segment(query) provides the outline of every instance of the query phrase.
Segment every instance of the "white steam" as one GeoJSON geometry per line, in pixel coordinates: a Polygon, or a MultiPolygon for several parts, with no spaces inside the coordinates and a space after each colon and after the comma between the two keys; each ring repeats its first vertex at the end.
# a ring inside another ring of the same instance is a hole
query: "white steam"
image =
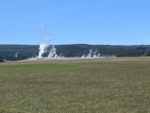
{"type": "Polygon", "coordinates": [[[51,47],[49,53],[48,58],[54,58],[52,57],[56,58],[58,55],[57,56],[57,51],[54,45],[53,44],[52,49],[51,47]]]}
{"type": "Polygon", "coordinates": [[[39,47],[39,51],[38,58],[42,58],[44,54],[45,53],[46,53],[49,46],[49,43],[48,45],[50,38],[50,36],[49,36],[44,39],[45,41],[45,43],[41,44],[39,47]]]}
{"type": "Polygon", "coordinates": [[[44,43],[45,44],[41,44],[39,48],[39,53],[38,58],[42,58],[44,53],[47,52],[47,48],[50,46],[48,44],[44,43]]]}
{"type": "Polygon", "coordinates": [[[94,51],[91,49],[90,49],[88,54],[86,55],[82,55],[81,58],[97,58],[101,57],[101,54],[96,51],[94,51]]]}
{"type": "Polygon", "coordinates": [[[48,59],[55,58],[62,58],[63,57],[62,54],[58,55],[57,54],[57,50],[54,45],[51,46],[47,43],[49,43],[50,37],[46,37],[45,39],[45,43],[41,44],[39,47],[39,53],[37,58],[45,58],[42,56],[46,53],[48,53],[47,59],[48,57],[48,59]],[[48,52],[49,49],[49,54],[48,52]]]}

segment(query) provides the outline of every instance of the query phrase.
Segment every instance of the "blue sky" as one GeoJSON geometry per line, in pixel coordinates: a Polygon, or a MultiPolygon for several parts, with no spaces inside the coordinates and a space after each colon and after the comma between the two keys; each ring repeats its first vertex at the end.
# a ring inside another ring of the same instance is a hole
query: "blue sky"
{"type": "Polygon", "coordinates": [[[0,44],[38,44],[43,43],[44,37],[51,36],[51,44],[73,44],[77,43],[94,44],[128,45],[145,44],[150,44],[150,0],[0,0],[0,44]]]}

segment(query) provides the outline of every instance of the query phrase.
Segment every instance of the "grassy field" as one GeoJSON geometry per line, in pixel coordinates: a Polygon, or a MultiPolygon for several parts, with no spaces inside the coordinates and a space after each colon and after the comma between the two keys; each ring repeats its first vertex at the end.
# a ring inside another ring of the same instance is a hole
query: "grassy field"
{"type": "Polygon", "coordinates": [[[105,59],[81,60],[74,60],[44,61],[30,62],[32,61],[24,62],[16,62],[4,63],[0,64],[0,113],[150,113],[150,58],[103,58],[105,59]]]}

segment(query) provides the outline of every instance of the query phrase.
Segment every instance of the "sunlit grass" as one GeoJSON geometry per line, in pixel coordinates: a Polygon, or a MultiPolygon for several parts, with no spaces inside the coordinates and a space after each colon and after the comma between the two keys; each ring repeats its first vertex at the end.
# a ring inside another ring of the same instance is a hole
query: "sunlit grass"
{"type": "Polygon", "coordinates": [[[101,59],[89,60],[49,61],[29,62],[15,63],[5,63],[0,65],[0,113],[149,113],[150,111],[149,105],[150,105],[150,58],[117,58],[115,59],[101,59]]]}

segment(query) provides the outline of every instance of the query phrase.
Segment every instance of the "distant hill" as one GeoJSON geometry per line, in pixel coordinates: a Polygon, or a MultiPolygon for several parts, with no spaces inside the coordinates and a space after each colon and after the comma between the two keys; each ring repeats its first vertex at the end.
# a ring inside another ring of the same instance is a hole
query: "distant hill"
{"type": "MultiPolygon", "coordinates": [[[[135,45],[131,46],[113,45],[97,45],[79,44],[72,44],[68,45],[58,45],[54,46],[57,48],[57,54],[61,54],[65,56],[66,57],[79,57],[83,55],[84,54],[88,54],[90,49],[91,49],[100,53],[101,53],[102,56],[110,56],[114,55],[119,57],[126,56],[150,56],[150,45],[135,45]]],[[[13,60],[19,60],[28,58],[37,56],[38,54],[39,49],[38,51],[39,46],[37,45],[0,45],[0,59],[13,60]],[[16,59],[16,53],[18,57],[16,59]]],[[[44,55],[46,56],[49,54],[47,53],[44,55]]]]}

